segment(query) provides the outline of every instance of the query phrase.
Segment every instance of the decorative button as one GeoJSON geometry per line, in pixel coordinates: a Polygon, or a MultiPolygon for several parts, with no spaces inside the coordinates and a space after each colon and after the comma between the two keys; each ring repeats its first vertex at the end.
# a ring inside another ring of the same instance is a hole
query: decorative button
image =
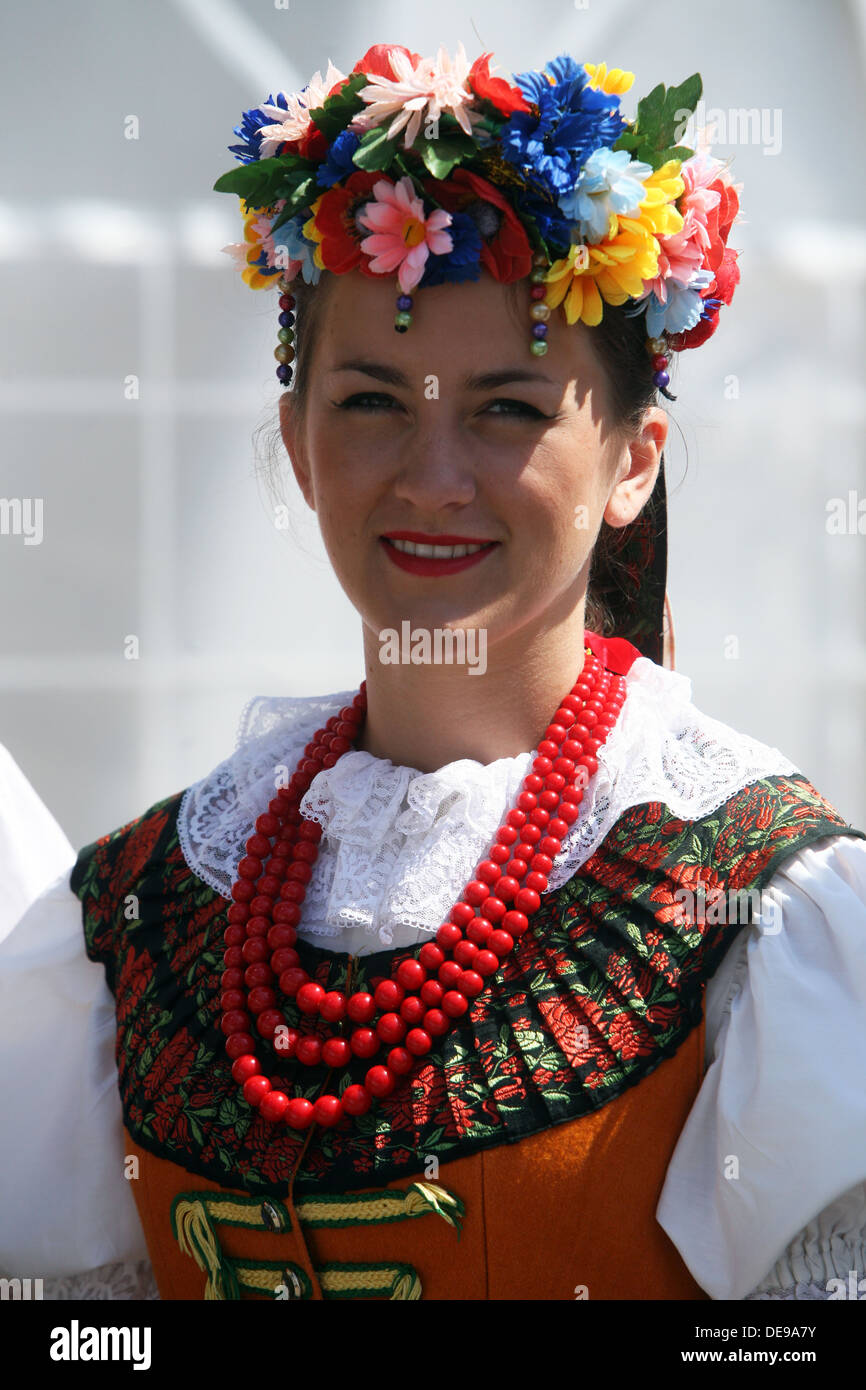
{"type": "Polygon", "coordinates": [[[281,1216],[278,1210],[268,1201],[263,1201],[261,1208],[261,1214],[262,1220],[266,1227],[273,1232],[280,1232],[283,1228],[283,1224],[281,1216]]]}
{"type": "Polygon", "coordinates": [[[287,1289],[289,1299],[302,1299],[304,1295],[303,1287],[300,1279],[296,1271],[291,1266],[285,1270],[283,1277],[283,1283],[287,1289]]]}

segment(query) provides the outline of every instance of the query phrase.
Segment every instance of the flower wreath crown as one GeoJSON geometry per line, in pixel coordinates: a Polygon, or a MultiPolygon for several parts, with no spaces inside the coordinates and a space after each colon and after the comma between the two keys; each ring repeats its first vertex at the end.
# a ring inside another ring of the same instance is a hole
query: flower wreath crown
{"type": "Polygon", "coordinates": [[[413,288],[479,279],[482,266],[501,283],[530,278],[531,352],[544,356],[550,311],[563,304],[567,323],[599,324],[605,304],[628,304],[627,315],[645,314],[654,385],[669,399],[669,352],[700,346],[716,330],[720,305],[729,303],[739,279],[737,252],[726,245],[740,203],[727,166],[700,143],[697,151],[675,142],[702,93],[699,73],[672,89],[659,85],[638,103],[634,121],[620,114],[620,99],[632,86],[634,75],[602,64],[579,64],[566,53],[507,82],[490,74],[488,52],[469,64],[461,43],[453,61],[441,47],[436,58],[423,58],[401,46],[374,45],[346,76],[330,63],[297,94],[280,93],[244,114],[230,150],[243,165],[219,177],[213,188],[241,196],[245,241],[228,247],[251,288],[280,288],[278,380],[291,384],[294,334],[292,283],[298,275],[314,286],[323,270],[396,276],[399,289],[394,324],[399,332],[410,327],[413,288]]]}

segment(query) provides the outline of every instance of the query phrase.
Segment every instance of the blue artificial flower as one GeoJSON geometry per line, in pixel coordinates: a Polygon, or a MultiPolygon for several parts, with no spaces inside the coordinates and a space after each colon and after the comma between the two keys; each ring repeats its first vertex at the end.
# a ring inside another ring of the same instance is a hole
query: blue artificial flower
{"type": "Polygon", "coordinates": [[[563,213],[577,224],[582,238],[594,244],[606,238],[611,214],[634,215],[646,194],[643,181],[653,173],[651,165],[633,159],[628,151],[614,151],[603,147],[595,150],[585,162],[578,183],[571,192],[560,196],[559,205],[563,213]]]}
{"type": "Polygon", "coordinates": [[[480,277],[480,255],[482,240],[481,233],[474,218],[465,212],[454,212],[447,230],[452,237],[453,245],[451,252],[441,254],[429,253],[424,273],[419,283],[420,288],[451,282],[477,281],[480,277]]]}
{"type": "Polygon", "coordinates": [[[309,219],[310,213],[308,208],[296,215],[272,232],[275,254],[283,247],[289,259],[302,261],[301,273],[305,283],[316,285],[321,277],[321,269],[315,264],[313,259],[317,244],[309,240],[302,234],[301,227],[309,219]]]}
{"type": "Polygon", "coordinates": [[[358,171],[353,161],[353,156],[360,142],[357,133],[347,129],[340,132],[329,147],[327,159],[316,171],[316,180],[321,187],[329,188],[358,171]]]}
{"type": "Polygon", "coordinates": [[[645,311],[648,337],[659,337],[663,331],[671,335],[684,332],[694,327],[705,316],[705,303],[699,292],[713,282],[714,274],[710,269],[695,272],[687,288],[671,278],[666,282],[667,302],[663,304],[653,290],[635,302],[634,307],[626,310],[626,315],[630,317],[645,311]]]}
{"type": "Polygon", "coordinates": [[[552,252],[566,256],[571,245],[571,228],[573,224],[564,217],[557,202],[530,187],[524,190],[513,189],[512,200],[522,221],[531,220],[535,225],[552,252]]]}
{"type": "MultiPolygon", "coordinates": [[[[242,144],[229,146],[229,151],[233,153],[240,162],[249,163],[259,159],[262,139],[261,127],[275,124],[274,114],[267,114],[259,107],[244,112],[240,125],[232,130],[243,140],[242,144]]],[[[288,111],[288,102],[285,94],[280,91],[275,99],[271,94],[263,105],[275,106],[288,111]]]]}
{"type": "Polygon", "coordinates": [[[599,147],[613,145],[627,124],[619,112],[619,97],[587,86],[590,80],[584,68],[564,53],[547,64],[542,72],[531,71],[516,75],[515,80],[525,99],[537,107],[539,114],[514,112],[499,132],[503,157],[519,168],[524,175],[532,173],[554,199],[573,190],[578,180],[583,163],[599,147]],[[554,79],[551,84],[545,73],[554,79]]]}

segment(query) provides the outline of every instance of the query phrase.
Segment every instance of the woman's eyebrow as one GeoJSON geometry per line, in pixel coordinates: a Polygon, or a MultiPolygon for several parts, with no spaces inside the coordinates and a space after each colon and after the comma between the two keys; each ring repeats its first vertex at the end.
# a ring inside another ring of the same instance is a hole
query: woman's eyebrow
{"type": "MultiPolygon", "coordinates": [[[[522,367],[510,367],[490,372],[473,374],[465,378],[464,385],[469,390],[488,390],[513,382],[557,384],[545,374],[522,367]]],[[[411,384],[405,374],[397,368],[366,359],[346,359],[331,370],[335,372],[357,371],[368,375],[382,382],[400,387],[407,387],[411,384]]]]}

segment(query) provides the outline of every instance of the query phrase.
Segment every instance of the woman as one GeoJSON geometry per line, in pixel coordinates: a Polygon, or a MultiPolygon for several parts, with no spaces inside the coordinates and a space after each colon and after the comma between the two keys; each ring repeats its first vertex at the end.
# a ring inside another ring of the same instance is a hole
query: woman
{"type": "MultiPolygon", "coordinates": [[[[244,167],[217,184],[245,199],[244,275],[253,287],[280,285],[281,436],[338,578],[362,620],[366,678],[359,689],[313,699],[255,699],[243,714],[238,750],[209,775],[82,851],[73,870],[26,913],[0,955],[21,1064],[4,1077],[7,1108],[29,1117],[44,1019],[57,1020],[64,1046],[44,1069],[59,1087],[26,1123],[41,1141],[15,1160],[19,1210],[5,1234],[4,1269],[61,1276],[99,1267],[106,1291],[146,1252],[162,1298],[832,1298],[863,1265],[866,1099],[854,1065],[864,1038],[866,850],[854,831],[782,754],[705,716],[691,704],[689,682],[663,666],[664,450],[670,354],[709,337],[738,277],[727,238],[738,204],[727,170],[675,143],[675,116],[698,101],[699,78],[640,102],[636,123],[618,111],[632,76],[563,57],[508,84],[477,62],[377,45],[355,67],[245,113],[234,149],[244,167]],[[38,1162],[83,1111],[93,1118],[79,1163],[38,1162]],[[56,1236],[61,1208],[79,1218],[70,1238],[56,1236]]],[[[315,596],[297,602],[299,652],[315,596]]]]}

